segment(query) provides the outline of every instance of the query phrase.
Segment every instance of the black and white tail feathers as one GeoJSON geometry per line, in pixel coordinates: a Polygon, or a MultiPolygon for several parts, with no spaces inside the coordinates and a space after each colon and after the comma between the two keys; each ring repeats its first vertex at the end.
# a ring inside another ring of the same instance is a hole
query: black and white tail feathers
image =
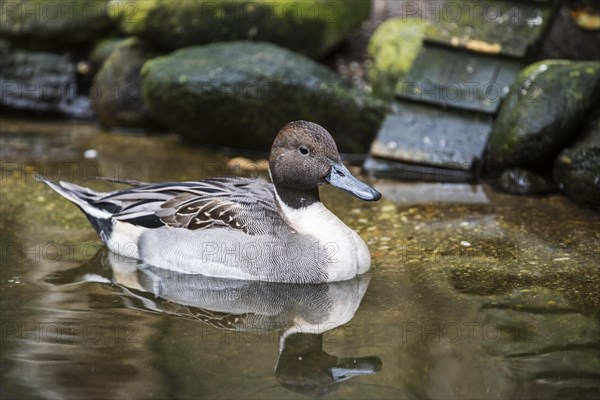
{"type": "Polygon", "coordinates": [[[55,191],[79,207],[83,212],[100,237],[104,242],[108,242],[114,224],[112,219],[113,213],[106,209],[102,209],[94,203],[102,197],[106,193],[98,193],[87,188],[74,184],[62,181],[54,182],[38,174],[36,178],[47,185],[55,191]]]}

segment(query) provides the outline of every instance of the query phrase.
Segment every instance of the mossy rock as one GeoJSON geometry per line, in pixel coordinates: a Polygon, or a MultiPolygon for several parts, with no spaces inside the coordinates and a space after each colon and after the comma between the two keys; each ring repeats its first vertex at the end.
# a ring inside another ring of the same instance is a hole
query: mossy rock
{"type": "Polygon", "coordinates": [[[368,73],[374,94],[383,98],[392,98],[398,81],[408,73],[422,46],[428,24],[419,18],[408,17],[390,19],[381,24],[371,37],[368,48],[369,55],[373,61],[368,73]]]}
{"type": "Polygon", "coordinates": [[[554,178],[560,187],[569,198],[575,202],[589,206],[600,210],[600,115],[597,115],[587,126],[581,141],[570,147],[562,151],[556,159],[554,165],[554,178]]]}
{"type": "Polygon", "coordinates": [[[598,94],[600,90],[600,62],[580,62],[561,60],[547,60],[532,64],[521,70],[507,97],[502,104],[490,137],[486,162],[487,168],[494,175],[505,169],[515,166],[528,167],[534,170],[540,170],[551,164],[558,152],[574,140],[583,116],[594,103],[598,101],[598,94]]]}
{"type": "Polygon", "coordinates": [[[102,65],[110,56],[122,43],[129,38],[117,37],[112,38],[107,38],[99,40],[93,47],[87,59],[88,60],[93,71],[98,71],[102,65]]]}
{"type": "Polygon", "coordinates": [[[141,82],[140,71],[144,63],[148,60],[159,55],[156,51],[149,48],[143,40],[136,38],[129,38],[116,46],[111,54],[103,64],[100,70],[95,76],[90,97],[94,99],[94,108],[101,124],[108,128],[130,128],[151,129],[156,128],[157,124],[150,114],[143,101],[141,90],[141,82]]]}
{"type": "Polygon", "coordinates": [[[0,34],[8,38],[21,46],[36,48],[53,48],[64,45],[73,45],[95,41],[107,32],[113,26],[113,22],[109,16],[108,0],[67,1],[39,0],[18,0],[14,1],[3,1],[0,5],[0,13],[2,17],[2,23],[0,23],[0,34]]]}
{"type": "Polygon", "coordinates": [[[139,36],[165,49],[176,49],[188,46],[222,41],[251,40],[272,42],[312,57],[318,58],[324,56],[342,41],[350,31],[357,27],[369,16],[371,8],[371,0],[325,0],[309,1],[283,0],[275,2],[267,0],[211,0],[183,1],[161,0],[112,0],[110,8],[121,12],[112,14],[119,19],[120,28],[127,34],[139,36]]]}
{"type": "Polygon", "coordinates": [[[269,43],[231,42],[185,48],[165,56],[149,60],[142,69],[142,88],[145,101],[156,118],[168,128],[195,142],[263,150],[268,150],[276,133],[286,122],[302,119],[320,123],[333,134],[341,151],[352,152],[366,152],[380,125],[387,108],[385,104],[346,84],[332,71],[303,56],[269,43]]]}

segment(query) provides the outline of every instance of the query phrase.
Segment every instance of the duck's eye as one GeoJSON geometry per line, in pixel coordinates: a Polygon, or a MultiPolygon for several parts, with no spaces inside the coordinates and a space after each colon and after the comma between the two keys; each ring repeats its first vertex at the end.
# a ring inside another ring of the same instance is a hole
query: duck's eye
{"type": "Polygon", "coordinates": [[[307,155],[309,153],[309,149],[305,146],[301,146],[299,149],[299,152],[303,155],[307,155]]]}

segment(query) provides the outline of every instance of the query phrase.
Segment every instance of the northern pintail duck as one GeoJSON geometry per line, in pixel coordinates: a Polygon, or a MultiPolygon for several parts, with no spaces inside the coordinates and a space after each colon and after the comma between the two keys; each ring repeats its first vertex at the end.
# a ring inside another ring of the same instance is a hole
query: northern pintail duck
{"type": "Polygon", "coordinates": [[[116,254],[137,259],[154,266],[184,273],[245,280],[309,283],[343,281],[367,271],[370,266],[370,254],[366,245],[357,233],[348,227],[320,202],[318,185],[329,183],[366,201],[378,200],[381,196],[377,191],[354,177],[343,164],[333,138],[323,127],[305,120],[287,123],[276,136],[270,152],[269,167],[272,184],[264,180],[236,177],[217,178],[198,181],[155,183],[127,182],[133,186],[125,190],[101,193],[67,182],[53,182],[41,177],[42,181],[81,209],[106,245],[116,254]]]}

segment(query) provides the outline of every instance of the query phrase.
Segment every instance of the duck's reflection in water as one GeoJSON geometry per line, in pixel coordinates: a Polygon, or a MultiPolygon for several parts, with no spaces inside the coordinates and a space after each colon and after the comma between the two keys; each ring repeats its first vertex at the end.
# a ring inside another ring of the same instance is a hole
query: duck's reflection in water
{"type": "Polygon", "coordinates": [[[323,350],[323,334],[313,334],[295,333],[286,337],[282,348],[280,352],[276,369],[276,376],[279,383],[286,388],[306,395],[323,395],[329,393],[338,388],[338,384],[356,376],[374,374],[381,369],[381,362],[378,357],[342,358],[329,354],[323,350]]]}
{"type": "Polygon", "coordinates": [[[345,282],[326,284],[285,284],[218,279],[195,275],[185,275],[144,265],[137,261],[114,255],[104,248],[85,264],[50,268],[41,276],[43,268],[32,269],[32,279],[46,286],[21,314],[11,319],[10,326],[3,323],[3,348],[12,360],[5,365],[14,385],[6,393],[37,395],[46,398],[167,398],[178,392],[195,397],[210,393],[219,397],[244,397],[261,390],[270,390],[280,385],[298,393],[322,395],[340,387],[340,383],[356,376],[374,374],[382,368],[378,357],[340,358],[323,351],[324,333],[352,320],[366,291],[370,278],[367,274],[345,282]],[[195,378],[195,385],[172,380],[172,373],[175,369],[178,375],[195,378]],[[21,326],[31,331],[20,334],[6,329],[21,326]],[[254,343],[251,339],[265,337],[271,340],[254,343]],[[214,341],[216,332],[224,333],[220,340],[214,341]],[[49,332],[36,332],[37,325],[49,332]],[[268,368],[275,365],[275,378],[268,368]],[[216,383],[216,374],[220,371],[220,384],[216,383]],[[173,331],[174,326],[188,330],[173,331]],[[195,325],[185,320],[202,322],[195,325]]]}
{"type": "Polygon", "coordinates": [[[276,378],[283,387],[305,394],[321,395],[331,392],[341,383],[356,376],[375,374],[382,368],[379,357],[338,358],[323,351],[323,333],[346,323],[352,319],[367,289],[370,275],[362,275],[347,281],[324,284],[295,284],[231,280],[194,275],[184,275],[150,266],[109,253],[109,258],[117,284],[132,290],[129,295],[140,298],[152,308],[181,317],[196,319],[220,329],[254,333],[278,331],[280,335],[279,354],[275,369],[276,378]],[[152,301],[157,297],[167,301],[152,301]]]}

